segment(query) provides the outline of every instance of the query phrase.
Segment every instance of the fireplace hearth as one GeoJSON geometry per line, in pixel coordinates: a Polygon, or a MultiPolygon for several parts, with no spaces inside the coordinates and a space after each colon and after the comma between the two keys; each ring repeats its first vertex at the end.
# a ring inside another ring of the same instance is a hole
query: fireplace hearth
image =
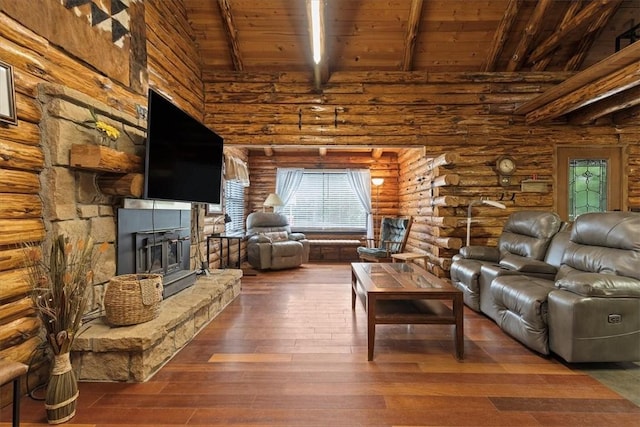
{"type": "Polygon", "coordinates": [[[118,233],[117,274],[144,273],[157,273],[163,275],[163,298],[167,298],[194,284],[196,279],[196,272],[190,269],[190,210],[160,209],[118,209],[118,233]]]}

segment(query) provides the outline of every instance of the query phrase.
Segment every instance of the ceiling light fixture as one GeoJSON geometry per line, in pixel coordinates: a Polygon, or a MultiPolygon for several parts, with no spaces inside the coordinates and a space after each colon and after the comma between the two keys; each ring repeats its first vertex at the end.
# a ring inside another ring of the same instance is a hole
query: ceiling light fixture
{"type": "Polygon", "coordinates": [[[313,59],[316,65],[321,62],[321,42],[320,38],[321,34],[320,27],[320,0],[311,0],[311,6],[312,28],[312,39],[313,59]]]}

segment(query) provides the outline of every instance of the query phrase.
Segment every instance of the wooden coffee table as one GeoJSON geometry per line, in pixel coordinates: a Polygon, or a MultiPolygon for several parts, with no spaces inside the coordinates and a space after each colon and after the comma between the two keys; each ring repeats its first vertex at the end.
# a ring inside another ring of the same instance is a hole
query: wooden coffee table
{"type": "Polygon", "coordinates": [[[376,324],[451,324],[455,326],[455,355],[460,361],[464,356],[463,309],[463,294],[446,281],[435,276],[413,263],[352,263],[352,310],[354,310],[356,298],[360,298],[367,314],[368,350],[368,361],[373,360],[376,324]],[[451,308],[442,301],[453,301],[451,308]]]}

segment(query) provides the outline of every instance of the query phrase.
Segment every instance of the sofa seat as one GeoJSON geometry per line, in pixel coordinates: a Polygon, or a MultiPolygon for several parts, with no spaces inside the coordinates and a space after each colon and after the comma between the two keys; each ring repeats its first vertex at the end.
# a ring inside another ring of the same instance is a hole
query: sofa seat
{"type": "Polygon", "coordinates": [[[497,276],[492,282],[490,288],[496,311],[496,323],[506,332],[532,349],[544,355],[549,354],[549,345],[547,320],[548,316],[548,295],[554,288],[554,281],[522,275],[497,276]]]}

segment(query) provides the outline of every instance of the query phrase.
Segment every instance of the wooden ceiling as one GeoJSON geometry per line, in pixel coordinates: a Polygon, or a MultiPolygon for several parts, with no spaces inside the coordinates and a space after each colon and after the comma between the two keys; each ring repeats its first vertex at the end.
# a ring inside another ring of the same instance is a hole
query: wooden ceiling
{"type": "Polygon", "coordinates": [[[563,71],[588,73],[569,84],[569,91],[548,94],[521,107],[518,112],[527,116],[527,121],[532,123],[570,113],[577,114],[585,106],[592,110],[572,120],[583,124],[625,110],[625,114],[638,118],[640,99],[640,43],[631,44],[640,34],[640,4],[638,0],[322,0],[324,58],[319,66],[314,65],[311,49],[309,0],[184,0],[187,12],[200,54],[204,74],[217,71],[258,72],[315,71],[317,90],[337,71],[399,71],[456,72],[563,71]],[[633,51],[618,55],[618,59],[599,65],[616,52],[616,38],[626,32],[630,33],[619,39],[620,48],[633,51]],[[557,105],[558,99],[577,90],[583,91],[570,105],[557,105]],[[605,90],[599,82],[603,79],[615,80],[605,90]],[[597,64],[596,72],[590,71],[597,64]],[[596,104],[602,105],[595,111],[596,104]]]}
{"type": "MultiPolygon", "coordinates": [[[[538,0],[324,0],[325,54],[323,62],[329,73],[336,71],[398,70],[439,71],[519,71],[526,70],[573,71],[583,69],[614,53],[616,36],[640,22],[640,5],[638,0],[596,0],[590,1],[538,0]]],[[[188,17],[194,31],[204,68],[209,70],[266,71],[301,71],[313,69],[307,9],[308,0],[185,0],[188,17]]]]}

